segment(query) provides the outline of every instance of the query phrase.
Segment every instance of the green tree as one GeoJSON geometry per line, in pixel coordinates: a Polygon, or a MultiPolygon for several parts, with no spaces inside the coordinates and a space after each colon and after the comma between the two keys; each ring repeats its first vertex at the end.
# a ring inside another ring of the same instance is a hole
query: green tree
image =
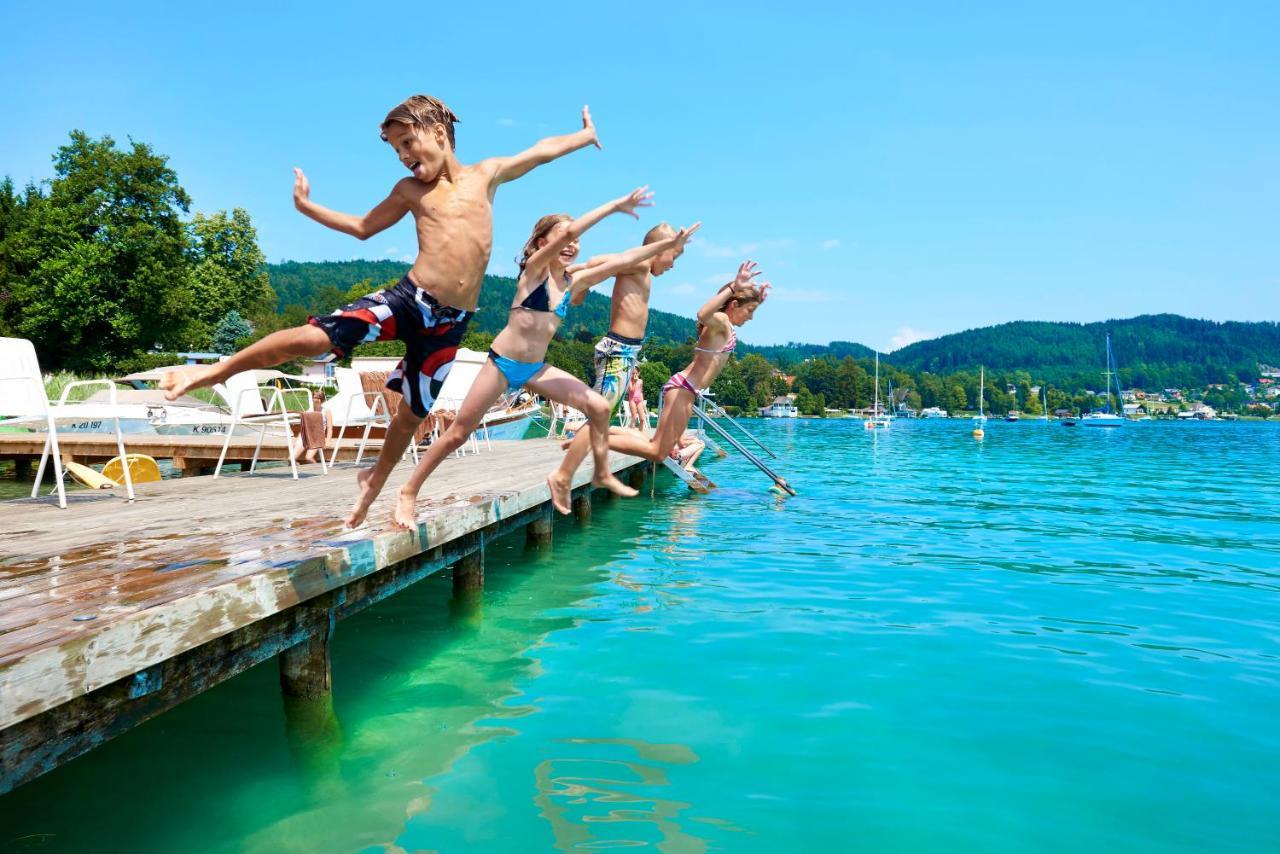
{"type": "Polygon", "coordinates": [[[958,383],[953,383],[947,389],[945,407],[950,414],[955,415],[961,413],[968,408],[968,400],[963,386],[958,383]]]}
{"type": "Polygon", "coordinates": [[[814,409],[815,399],[813,395],[804,384],[798,380],[795,385],[796,391],[796,395],[795,403],[801,414],[812,414],[814,409]]]}
{"type": "Polygon", "coordinates": [[[265,257],[258,246],[256,231],[247,212],[240,207],[230,213],[219,211],[209,215],[197,213],[187,227],[188,255],[191,266],[192,289],[195,300],[195,318],[212,328],[232,311],[255,319],[276,312],[276,297],[264,268],[265,257]]]}
{"type": "Polygon", "coordinates": [[[188,210],[189,199],[164,157],[138,141],[121,151],[109,135],[95,140],[80,130],[54,156],[55,177],[49,182],[47,194],[37,192],[28,202],[15,230],[5,235],[6,295],[2,309],[8,329],[35,342],[44,368],[103,371],[122,358],[160,345],[174,349],[188,346],[197,336],[193,331],[193,298],[184,254],[185,237],[180,215],[188,210]]]}
{"type": "Polygon", "coordinates": [[[214,351],[228,356],[236,351],[238,340],[250,336],[253,332],[253,326],[235,310],[231,309],[216,327],[213,337],[213,343],[214,351]]]}
{"type": "Polygon", "coordinates": [[[672,372],[668,366],[662,362],[656,361],[645,361],[640,364],[640,376],[643,382],[644,393],[647,404],[650,409],[656,409],[658,402],[658,396],[661,388],[671,376],[672,372]]]}

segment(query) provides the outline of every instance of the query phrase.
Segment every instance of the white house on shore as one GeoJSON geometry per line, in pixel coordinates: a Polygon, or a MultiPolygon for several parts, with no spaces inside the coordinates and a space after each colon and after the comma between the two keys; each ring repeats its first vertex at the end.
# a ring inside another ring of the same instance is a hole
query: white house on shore
{"type": "Polygon", "coordinates": [[[770,405],[759,408],[759,413],[762,417],[785,418],[795,418],[799,416],[798,409],[794,402],[793,396],[778,396],[770,405]]]}

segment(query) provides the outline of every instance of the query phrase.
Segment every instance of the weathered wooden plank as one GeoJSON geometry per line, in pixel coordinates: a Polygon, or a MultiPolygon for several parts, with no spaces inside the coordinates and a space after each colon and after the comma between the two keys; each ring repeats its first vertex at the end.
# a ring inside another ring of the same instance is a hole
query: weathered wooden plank
{"type": "MultiPolygon", "coordinates": [[[[248,668],[331,629],[333,624],[482,549],[486,541],[523,526],[542,511],[535,505],[519,513],[505,517],[481,530],[460,536],[410,558],[357,579],[343,587],[301,603],[216,638],[148,668],[0,730],[0,794],[75,757],[248,668]]],[[[338,725],[323,700],[286,700],[286,712],[292,722],[310,730],[330,732],[338,725]]]]}
{"type": "MultiPolygon", "coordinates": [[[[22,612],[25,625],[0,636],[0,727],[25,719],[326,592],[548,501],[544,477],[563,453],[550,442],[500,443],[491,454],[447,461],[431,482],[441,494],[434,503],[421,505],[417,531],[405,532],[378,525],[355,532],[341,532],[340,518],[353,492],[353,468],[302,481],[254,475],[200,483],[194,480],[157,483],[133,505],[110,501],[64,511],[44,506],[0,509],[0,530],[21,514],[20,561],[27,607],[57,602],[57,624],[29,619],[40,610],[22,612]],[[172,557],[193,551],[218,567],[204,572],[180,572],[161,582],[132,582],[130,573],[153,577],[173,564],[172,557]],[[87,534],[103,538],[95,545],[111,565],[104,584],[94,577],[87,534]],[[42,558],[48,561],[49,590],[33,593],[29,573],[42,558]],[[243,537],[228,536],[273,503],[266,532],[250,526],[243,537]],[[63,570],[59,550],[79,544],[72,567],[63,570]],[[84,623],[69,619],[88,608],[96,608],[97,618],[84,623]],[[56,582],[69,595],[55,600],[50,592],[56,582]],[[75,537],[69,537],[66,519],[76,518],[75,537]],[[135,551],[132,546],[145,541],[149,548],[135,551]]],[[[373,511],[385,519],[398,482],[409,470],[402,465],[373,511]]],[[[635,461],[617,456],[610,465],[619,470],[635,461]]],[[[582,484],[591,476],[587,467],[577,477],[582,484]]]]}

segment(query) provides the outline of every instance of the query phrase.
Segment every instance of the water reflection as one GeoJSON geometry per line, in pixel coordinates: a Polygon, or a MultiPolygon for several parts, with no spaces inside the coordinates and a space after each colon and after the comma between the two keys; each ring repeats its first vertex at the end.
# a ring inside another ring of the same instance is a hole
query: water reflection
{"type": "MultiPolygon", "coordinates": [[[[551,826],[556,848],[560,850],[624,847],[654,847],[661,851],[698,852],[707,850],[708,841],[686,826],[692,818],[690,802],[674,798],[667,766],[691,765],[699,760],[691,749],[682,744],[653,744],[632,739],[577,739],[558,740],[572,748],[568,755],[542,761],[534,768],[535,792],[533,799],[541,817],[551,826]]],[[[734,829],[726,821],[702,818],[722,829],[734,829]]]]}

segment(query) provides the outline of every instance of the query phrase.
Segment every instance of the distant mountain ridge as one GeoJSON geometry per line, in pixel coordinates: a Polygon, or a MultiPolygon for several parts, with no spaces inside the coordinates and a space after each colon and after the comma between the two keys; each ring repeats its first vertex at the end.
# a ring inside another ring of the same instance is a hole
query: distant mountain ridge
{"type": "Polygon", "coordinates": [[[1273,322],[1219,322],[1188,318],[1170,313],[1088,323],[1018,321],[956,333],[909,345],[892,352],[887,359],[900,368],[942,374],[976,369],[981,365],[990,370],[1027,370],[1040,379],[1055,380],[1076,375],[1099,375],[1104,366],[1106,337],[1109,333],[1120,373],[1133,385],[1155,387],[1162,383],[1180,386],[1256,379],[1259,363],[1275,364],[1280,357],[1280,324],[1273,322]]]}
{"type": "MultiPolygon", "coordinates": [[[[300,305],[313,312],[331,310],[337,306],[330,303],[358,283],[367,281],[373,290],[401,278],[410,267],[402,262],[357,260],[334,262],[286,262],[266,265],[281,310],[290,305],[300,305]]],[[[469,330],[495,335],[504,325],[515,294],[516,280],[509,277],[486,275],[482,286],[478,310],[469,330]]],[[[583,306],[574,306],[560,335],[570,338],[582,332],[594,340],[609,330],[610,302],[608,295],[591,292],[583,306]]],[[[648,333],[651,340],[681,344],[694,335],[695,325],[692,319],[655,309],[650,312],[648,333]]]]}
{"type": "MultiPolygon", "coordinates": [[[[882,356],[883,361],[900,369],[945,375],[985,367],[990,371],[1027,371],[1038,381],[1092,383],[1099,380],[1105,358],[1105,335],[1110,332],[1123,383],[1148,388],[1198,386],[1213,383],[1256,379],[1259,364],[1280,364],[1280,324],[1273,322],[1214,322],[1165,313],[1089,323],[1018,321],[964,331],[914,343],[882,356]]],[[[332,311],[334,300],[362,281],[375,288],[400,278],[409,267],[400,261],[354,261],[330,262],[285,262],[266,266],[281,308],[298,304],[312,311],[332,311]]],[[[868,359],[875,351],[859,343],[837,341],[826,344],[740,345],[740,353],[757,353],[787,371],[808,359],[829,356],[868,359]]],[[[492,334],[502,329],[514,293],[515,279],[486,275],[478,314],[471,329],[492,334]]],[[[562,336],[594,340],[608,330],[609,302],[607,295],[591,293],[583,306],[574,308],[562,336]]],[[[695,334],[694,320],[654,309],[650,315],[649,338],[654,343],[684,344],[695,334]]]]}

